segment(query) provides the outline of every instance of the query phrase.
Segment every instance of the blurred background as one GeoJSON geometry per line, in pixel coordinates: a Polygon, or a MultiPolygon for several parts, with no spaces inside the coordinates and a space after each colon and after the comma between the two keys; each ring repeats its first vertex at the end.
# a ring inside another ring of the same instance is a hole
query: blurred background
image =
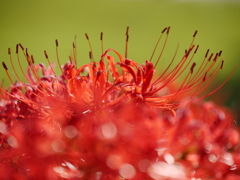
{"type": "MultiPolygon", "coordinates": [[[[225,61],[224,68],[208,89],[212,90],[223,82],[240,61],[240,0],[43,0],[39,1],[25,0],[16,0],[6,1],[0,0],[0,60],[6,62],[10,70],[9,56],[6,50],[10,47],[15,53],[15,45],[20,42],[24,47],[28,47],[29,54],[33,54],[36,62],[42,62],[47,64],[43,51],[47,49],[50,61],[56,61],[55,46],[55,39],[59,40],[59,55],[62,63],[66,62],[70,53],[75,35],[77,36],[78,64],[83,64],[89,62],[88,52],[89,48],[84,34],[88,33],[93,49],[94,57],[96,61],[101,54],[101,49],[99,37],[100,32],[104,32],[104,45],[105,49],[112,48],[124,54],[125,34],[126,27],[130,25],[129,53],[128,57],[142,63],[149,58],[156,42],[163,28],[171,25],[171,30],[166,48],[161,61],[158,66],[158,69],[164,69],[166,65],[171,59],[179,42],[180,46],[176,61],[183,55],[184,51],[190,44],[194,31],[198,29],[198,33],[195,44],[200,44],[200,48],[194,61],[200,62],[203,58],[208,47],[214,53],[223,51],[222,56],[225,61]]],[[[240,97],[239,93],[240,87],[240,69],[238,68],[232,77],[223,88],[210,97],[217,103],[224,104],[233,109],[239,120],[240,115],[239,113],[240,97]]],[[[0,76],[4,81],[4,86],[11,84],[6,76],[3,68],[1,68],[0,76]]],[[[13,52],[13,60],[18,70],[17,59],[13,52]]],[[[23,66],[27,65],[22,55],[21,57],[23,66]]]]}

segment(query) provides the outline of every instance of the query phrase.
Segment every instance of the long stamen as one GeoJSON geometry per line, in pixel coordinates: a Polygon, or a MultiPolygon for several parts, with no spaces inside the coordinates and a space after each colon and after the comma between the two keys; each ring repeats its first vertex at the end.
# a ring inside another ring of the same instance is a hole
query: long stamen
{"type": "Polygon", "coordinates": [[[24,53],[25,58],[27,61],[29,66],[35,77],[39,82],[40,80],[40,78],[37,73],[33,64],[33,62],[31,58],[29,57],[28,52],[26,47],[26,51],[24,51],[24,47],[20,44],[19,44],[22,50],[23,55],[24,53]]]}
{"type": "MultiPolygon", "coordinates": [[[[162,79],[162,81],[166,79],[167,78],[168,78],[163,85],[162,85],[155,90],[150,93],[153,94],[155,93],[164,87],[172,82],[184,72],[182,70],[179,74],[180,69],[181,70],[188,58],[190,53],[194,47],[193,45],[187,52],[182,59],[174,69],[167,75],[162,79]]],[[[185,66],[184,70],[185,68],[186,70],[186,68],[190,62],[185,66]]]]}
{"type": "Polygon", "coordinates": [[[218,72],[221,68],[223,64],[223,60],[208,77],[207,78],[207,73],[209,72],[205,72],[205,74],[200,77],[198,77],[200,78],[191,84],[188,84],[184,91],[183,92],[183,93],[188,91],[192,91],[190,90],[195,89],[194,93],[192,94],[192,98],[189,99],[191,99],[199,94],[211,83],[218,73],[218,72]],[[199,89],[203,83],[204,83],[207,82],[204,87],[200,90],[199,89]]]}
{"type": "Polygon", "coordinates": [[[58,65],[62,73],[63,73],[63,72],[60,62],[58,50],[58,46],[59,44],[57,39],[55,40],[56,48],[56,53],[58,65]]]}
{"type": "MultiPolygon", "coordinates": [[[[24,50],[24,48],[21,44],[17,44],[16,47],[16,51],[18,63],[22,73],[26,79],[27,79],[30,84],[34,83],[32,82],[31,81],[27,76],[23,70],[22,66],[20,62],[20,59],[18,51],[18,49],[19,45],[21,49],[24,50]]],[[[15,74],[19,80],[22,84],[27,89],[26,85],[25,84],[24,82],[23,84],[23,80],[22,82],[15,70],[13,63],[11,62],[11,65],[13,69],[15,74]]],[[[45,93],[38,87],[36,87],[38,91],[42,93],[43,94],[45,93]]],[[[33,64],[34,62],[34,60],[32,55],[31,57],[33,64]]],[[[12,62],[12,58],[10,53],[10,62],[11,60],[12,62]]],[[[37,94],[33,92],[34,95],[38,96],[37,94]]]]}
{"type": "MultiPolygon", "coordinates": [[[[172,81],[176,80],[186,69],[189,65],[193,59],[195,54],[196,54],[197,51],[199,46],[197,46],[195,50],[190,59],[186,65],[182,70],[172,81]]],[[[191,49],[192,50],[194,48],[194,44],[191,49]]],[[[187,51],[190,53],[192,51],[187,51]]]]}
{"type": "MultiPolygon", "coordinates": [[[[198,81],[195,82],[191,85],[190,86],[187,82],[184,88],[184,86],[183,86],[185,83],[189,75],[189,73],[187,76],[184,81],[182,85],[176,93],[164,96],[162,99],[169,99],[166,101],[164,101],[159,104],[163,104],[161,105],[168,103],[177,96],[176,95],[176,94],[180,95],[187,92],[191,91],[192,89],[196,89],[195,90],[190,99],[191,99],[197,95],[198,94],[202,92],[212,81],[216,76],[217,75],[219,70],[222,69],[223,65],[224,62],[222,61],[216,68],[212,73],[212,76],[208,83],[200,90],[199,89],[204,82],[209,81],[207,80],[211,77],[209,75],[208,79],[207,76],[206,78],[207,72],[204,74],[202,79],[200,83],[196,85],[196,84],[198,81]],[[193,86],[194,85],[196,86],[193,86]]],[[[194,69],[196,65],[197,64],[193,63],[190,69],[190,74],[193,74],[194,69]]],[[[168,107],[172,107],[174,110],[178,105],[180,105],[175,103],[173,106],[171,104],[168,104],[168,107]]],[[[219,87],[211,93],[210,92],[207,96],[203,96],[206,97],[210,95],[219,89],[221,87],[219,87]]],[[[199,98],[197,99],[203,99],[201,98],[203,97],[199,98]]],[[[223,85],[224,84],[220,85],[223,86],[223,85]]],[[[152,98],[148,99],[149,100],[152,98]]]]}
{"type": "MultiPolygon", "coordinates": [[[[225,84],[226,84],[226,83],[231,77],[236,70],[238,66],[239,65],[236,65],[232,72],[230,74],[223,83],[214,90],[206,95],[203,96],[197,99],[199,100],[203,99],[211,95],[217,91],[225,84]]],[[[221,62],[220,67],[221,70],[223,66],[223,62],[221,62]]],[[[205,87],[200,91],[202,91],[207,87],[205,87]]]]}
{"type": "Polygon", "coordinates": [[[155,64],[154,68],[156,68],[156,67],[158,64],[161,58],[163,53],[166,46],[167,40],[168,40],[168,36],[170,31],[170,27],[167,28],[166,37],[164,43],[164,44],[161,51],[155,64]]]}
{"type": "Polygon", "coordinates": [[[8,51],[9,57],[10,55],[10,60],[11,66],[13,70],[15,75],[19,81],[23,84],[21,80],[16,72],[15,68],[13,64],[11,52],[11,50],[9,47],[8,51]]]}
{"type": "MultiPolygon", "coordinates": [[[[59,97],[60,98],[61,98],[56,92],[49,89],[49,87],[48,87],[43,83],[42,82],[40,78],[38,80],[44,88],[48,93],[53,94],[59,97]]],[[[52,72],[54,75],[56,79],[54,80],[57,80],[58,79],[56,74],[52,66],[52,64],[51,64],[47,53],[45,49],[44,53],[45,57],[46,58],[48,63],[50,67],[52,72]]],[[[60,85],[57,83],[53,83],[53,87],[55,85],[60,85]]],[[[66,87],[62,86],[62,88],[66,90],[66,87]]],[[[57,47],[58,46],[58,42],[56,42],[57,47]]],[[[65,78],[66,79],[65,75],[62,73],[65,78]]],[[[44,92],[40,90],[43,94],[44,92]]],[[[62,69],[61,66],[60,68],[62,69]]]]}
{"type": "MultiPolygon", "coordinates": [[[[168,78],[168,79],[170,79],[169,76],[173,78],[175,76],[176,76],[179,71],[180,71],[187,60],[189,56],[190,53],[194,47],[195,46],[191,46],[185,53],[185,54],[178,64],[175,66],[173,70],[169,72],[166,76],[161,79],[161,81],[163,81],[168,78]]],[[[158,84],[160,81],[160,77],[158,80],[157,78],[158,84]]],[[[180,75],[183,71],[179,74],[180,77],[180,75]]],[[[187,67],[186,65],[185,69],[187,67]]],[[[154,84],[156,82],[155,80],[154,84]]],[[[164,74],[166,73],[165,71],[164,74]]],[[[166,83],[165,84],[166,86],[166,83]]]]}
{"type": "Polygon", "coordinates": [[[208,63],[208,60],[204,66],[204,64],[207,58],[209,51],[209,49],[208,49],[202,62],[199,68],[198,69],[198,70],[195,74],[191,79],[190,82],[194,81],[198,76],[198,75],[202,74],[203,71],[206,67],[208,63]]]}
{"type": "Polygon", "coordinates": [[[182,89],[184,89],[184,85],[185,85],[189,77],[192,73],[192,69],[193,70],[192,68],[185,78],[177,92],[172,96],[171,95],[171,99],[170,97],[166,102],[163,103],[169,103],[171,101],[180,94],[182,93],[182,89]]]}
{"type": "Polygon", "coordinates": [[[6,62],[2,62],[2,65],[5,70],[6,73],[13,86],[15,86],[15,87],[17,91],[21,93],[21,94],[25,99],[25,100],[18,98],[9,93],[3,89],[1,88],[2,91],[6,93],[12,97],[17,99],[28,104],[30,103],[35,104],[37,103],[35,103],[26,97],[21,90],[17,87],[16,88],[15,84],[12,79],[8,71],[8,69],[5,63],[6,62]]]}
{"type": "Polygon", "coordinates": [[[178,43],[176,50],[172,59],[170,63],[166,69],[164,71],[153,83],[153,84],[157,84],[169,69],[174,61],[177,54],[179,48],[179,44],[178,43]]]}
{"type": "MultiPolygon", "coordinates": [[[[91,43],[89,39],[89,37],[87,33],[85,33],[85,36],[88,42],[91,54],[91,63],[94,63],[94,60],[92,47],[91,43]]],[[[90,53],[89,52],[89,54],[90,54],[90,53]]]]}
{"type": "Polygon", "coordinates": [[[149,60],[151,62],[155,53],[156,50],[160,41],[161,40],[164,33],[168,28],[167,27],[163,29],[159,38],[155,46],[151,56],[149,60]]]}
{"type": "MultiPolygon", "coordinates": [[[[191,43],[190,44],[188,51],[187,50],[184,57],[186,58],[184,62],[185,64],[187,57],[188,59],[189,55],[193,49],[194,47],[194,45],[193,44],[198,31],[196,30],[193,35],[193,38],[191,43]]],[[[173,81],[181,75],[188,66],[192,60],[198,49],[199,45],[197,45],[197,47],[194,52],[191,58],[190,59],[190,60],[185,67],[186,68],[182,68],[184,69],[178,74],[179,75],[175,77],[173,81]]]]}
{"type": "Polygon", "coordinates": [[[25,73],[20,62],[20,59],[18,51],[19,45],[21,49],[25,49],[24,48],[21,44],[17,44],[16,47],[16,52],[17,56],[18,64],[20,68],[22,73],[29,83],[30,83],[30,80],[25,73]]]}
{"type": "MultiPolygon", "coordinates": [[[[11,49],[9,47],[8,51],[9,57],[10,55],[10,60],[11,66],[14,72],[14,73],[18,80],[25,88],[27,91],[27,86],[25,84],[18,75],[18,73],[17,73],[12,61],[11,49]]],[[[5,66],[7,65],[4,66],[5,63],[3,63],[3,64],[5,71],[7,67],[5,66]]],[[[40,98],[40,96],[39,96],[35,93],[34,92],[32,93],[40,98]]]]}
{"type": "Polygon", "coordinates": [[[191,48],[195,40],[196,36],[198,32],[197,30],[196,30],[193,35],[192,41],[189,47],[190,48],[191,48]]]}
{"type": "Polygon", "coordinates": [[[50,62],[48,55],[45,49],[44,54],[46,59],[51,69],[54,74],[55,77],[57,77],[51,63],[50,62]]]}

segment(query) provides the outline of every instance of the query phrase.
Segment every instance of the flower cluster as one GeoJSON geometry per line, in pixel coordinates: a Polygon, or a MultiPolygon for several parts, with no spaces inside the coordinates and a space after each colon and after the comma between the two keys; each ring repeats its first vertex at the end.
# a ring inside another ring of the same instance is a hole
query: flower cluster
{"type": "MultiPolygon", "coordinates": [[[[151,62],[155,51],[150,59],[143,65],[127,58],[127,50],[124,56],[112,49],[105,50],[102,55],[99,62],[95,62],[90,51],[91,63],[78,67],[75,54],[76,48],[74,43],[73,55],[64,66],[60,66],[61,76],[55,75],[54,64],[50,63],[48,68],[42,64],[35,64],[34,59],[22,45],[18,44],[16,50],[19,66],[28,83],[19,78],[12,62],[11,50],[9,49],[10,60],[13,71],[19,81],[14,83],[9,73],[7,65],[3,62],[2,64],[12,84],[8,89],[1,87],[0,99],[0,179],[84,179],[109,180],[132,179],[140,180],[163,179],[195,180],[200,179],[221,179],[232,180],[240,178],[240,162],[239,133],[234,124],[234,117],[228,109],[216,106],[213,102],[203,102],[202,99],[210,95],[220,88],[228,79],[215,90],[205,95],[199,96],[213,80],[223,65],[223,61],[217,62],[222,53],[210,54],[208,49],[201,65],[195,71],[196,63],[190,63],[198,49],[192,42],[177,65],[171,69],[172,60],[164,72],[156,76],[155,68],[161,57],[162,51],[155,65],[151,62]],[[22,69],[18,53],[20,47],[29,65],[26,74],[22,69]],[[180,84],[179,77],[187,70],[187,74],[180,84]],[[108,52],[115,53],[119,59],[118,63],[108,52]]],[[[165,28],[162,32],[159,42],[164,34],[168,36],[170,28],[165,28]]],[[[126,48],[128,44],[128,28],[126,38],[126,48]]],[[[45,56],[48,61],[48,55],[45,50],[45,56]]],[[[193,38],[197,35],[195,31],[193,38]]]]}

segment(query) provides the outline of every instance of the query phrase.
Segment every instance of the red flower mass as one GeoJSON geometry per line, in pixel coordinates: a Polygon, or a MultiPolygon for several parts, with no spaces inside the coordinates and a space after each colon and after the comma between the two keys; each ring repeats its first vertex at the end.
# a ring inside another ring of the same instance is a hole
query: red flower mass
{"type": "MultiPolygon", "coordinates": [[[[17,44],[16,51],[19,66],[28,83],[20,79],[14,67],[12,60],[11,50],[9,49],[11,67],[18,81],[14,82],[8,72],[8,68],[4,62],[2,64],[12,84],[7,90],[1,86],[0,103],[0,179],[6,180],[43,179],[58,179],[111,180],[129,179],[140,180],[187,180],[218,179],[231,180],[240,179],[239,132],[233,123],[235,118],[228,109],[218,106],[211,102],[204,102],[200,100],[215,92],[228,80],[231,75],[215,90],[205,95],[201,95],[222,68],[224,62],[219,60],[222,52],[211,54],[207,51],[201,65],[197,68],[196,63],[191,63],[198,49],[192,42],[176,66],[172,68],[173,59],[163,73],[155,72],[155,68],[161,57],[165,44],[155,64],[152,61],[158,43],[155,48],[152,57],[142,65],[132,60],[127,57],[128,38],[128,27],[126,37],[126,51],[124,56],[111,48],[102,53],[99,63],[94,61],[90,42],[90,53],[91,63],[77,67],[76,51],[75,42],[73,46],[73,54],[69,62],[62,66],[58,63],[62,72],[60,76],[56,75],[51,62],[47,68],[42,64],[35,64],[33,58],[21,44],[17,44]],[[20,62],[18,49],[21,49],[29,65],[26,73],[24,72],[20,62]],[[119,59],[118,63],[109,53],[110,51],[116,54],[119,59]],[[187,76],[180,81],[183,72],[187,72],[187,76]],[[177,88],[176,84],[180,84],[177,88]]],[[[165,28],[158,41],[165,35],[166,41],[171,28],[165,28]]],[[[193,36],[193,41],[197,33],[197,30],[193,36]]],[[[45,50],[45,58],[49,61],[45,50]]],[[[100,41],[104,36],[101,32],[100,41]]],[[[58,40],[55,44],[58,48],[58,40]]],[[[86,37],[89,42],[87,33],[86,37]]]]}

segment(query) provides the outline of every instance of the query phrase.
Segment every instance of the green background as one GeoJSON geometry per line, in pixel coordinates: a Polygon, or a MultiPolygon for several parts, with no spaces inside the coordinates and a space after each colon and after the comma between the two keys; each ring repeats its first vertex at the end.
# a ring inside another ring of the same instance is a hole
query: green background
{"type": "MultiPolygon", "coordinates": [[[[88,44],[83,33],[88,33],[92,44],[95,60],[99,59],[101,52],[99,37],[100,32],[104,32],[104,48],[114,48],[121,53],[124,53],[125,31],[126,27],[130,25],[129,54],[129,58],[142,63],[149,58],[159,35],[163,28],[171,25],[171,30],[167,46],[160,64],[158,66],[159,70],[164,69],[176,50],[177,43],[181,43],[176,61],[180,58],[191,41],[194,31],[198,29],[198,33],[195,44],[200,44],[200,49],[194,61],[198,62],[202,60],[208,47],[214,53],[224,50],[222,56],[225,60],[224,69],[213,83],[211,89],[213,89],[222,82],[240,61],[240,5],[239,1],[234,2],[228,1],[209,1],[153,0],[40,0],[10,0],[8,1],[0,0],[0,59],[6,63],[11,70],[7,50],[10,46],[14,53],[16,43],[21,43],[24,47],[28,47],[29,53],[34,55],[35,62],[46,62],[43,51],[47,50],[51,61],[56,61],[55,48],[55,39],[59,40],[59,54],[62,63],[66,62],[72,48],[72,42],[77,34],[78,64],[84,64],[89,62],[88,53],[89,51],[88,44]]],[[[222,89],[211,97],[217,102],[226,104],[237,112],[239,111],[239,84],[240,70],[238,68],[234,75],[222,89]]],[[[10,83],[5,74],[3,68],[1,68],[0,77],[5,80],[4,84],[7,85],[10,83]]],[[[18,70],[17,60],[13,52],[13,60],[18,70]]],[[[27,64],[21,55],[23,66],[27,64]]]]}

